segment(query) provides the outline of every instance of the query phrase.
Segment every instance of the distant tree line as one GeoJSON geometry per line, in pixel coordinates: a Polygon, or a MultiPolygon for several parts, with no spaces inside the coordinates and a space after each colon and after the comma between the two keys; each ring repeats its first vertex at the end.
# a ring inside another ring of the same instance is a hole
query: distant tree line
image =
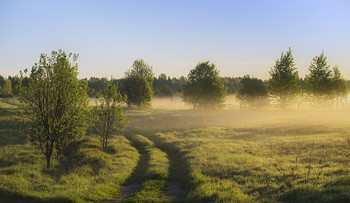
{"type": "MultiPolygon", "coordinates": [[[[161,73],[158,77],[153,77],[153,87],[152,85],[154,96],[159,97],[171,97],[176,95],[180,95],[182,92],[182,88],[186,81],[186,77],[182,76],[178,78],[169,76],[168,77],[165,73],[161,73]]],[[[240,82],[242,79],[242,77],[223,77],[223,82],[227,89],[227,94],[235,94],[239,91],[242,86],[240,82]]],[[[104,81],[108,78],[102,78],[92,77],[88,79],[83,79],[88,81],[89,92],[89,96],[92,97],[96,96],[96,93],[102,91],[104,81]]],[[[123,89],[125,78],[117,79],[112,78],[111,80],[113,84],[117,85],[123,89]]]]}
{"type": "Polygon", "coordinates": [[[299,104],[302,102],[307,102],[316,107],[329,106],[335,102],[337,107],[338,107],[342,100],[345,100],[348,94],[349,86],[349,81],[344,80],[337,65],[332,68],[328,65],[327,58],[323,52],[318,56],[316,56],[310,61],[309,72],[304,78],[300,78],[295,64],[291,49],[289,49],[286,53],[282,53],[280,57],[276,62],[274,67],[271,68],[269,79],[264,81],[250,76],[245,76],[243,80],[241,80],[242,86],[237,96],[243,106],[244,105],[255,108],[265,106],[271,102],[276,104],[283,109],[287,108],[290,104],[299,104]]]}
{"type": "MultiPolygon", "coordinates": [[[[158,77],[154,77],[153,81],[152,86],[154,96],[159,97],[169,97],[177,95],[180,95],[182,91],[181,87],[185,84],[186,78],[183,76],[179,77],[179,78],[167,76],[165,73],[161,73],[158,77]]],[[[104,77],[102,78],[95,77],[91,77],[88,79],[81,79],[82,81],[86,81],[88,84],[88,95],[91,97],[96,97],[98,92],[102,92],[104,81],[109,80],[115,85],[119,86],[122,91],[125,80],[125,78],[116,79],[114,78],[109,79],[104,77]]],[[[10,76],[6,78],[0,75],[0,97],[10,97],[18,95],[17,84],[19,84],[19,76],[13,76],[15,77],[10,76]],[[6,81],[8,83],[6,86],[6,81]]],[[[227,94],[233,94],[237,93],[242,86],[240,82],[242,78],[240,77],[223,77],[224,83],[227,89],[227,94]]],[[[22,83],[23,86],[28,86],[28,78],[24,76],[22,83]]]]}
{"type": "MultiPolygon", "coordinates": [[[[266,80],[259,79],[248,75],[241,77],[221,77],[216,69],[214,64],[207,62],[200,63],[191,71],[187,77],[181,76],[180,78],[172,77],[162,73],[156,77],[153,72],[152,67],[147,64],[141,59],[135,60],[131,67],[126,73],[124,78],[116,79],[111,78],[110,82],[114,85],[118,86],[122,95],[126,95],[126,102],[129,106],[133,105],[141,107],[148,104],[153,97],[172,97],[175,95],[181,95],[185,102],[192,104],[195,108],[207,106],[207,107],[220,106],[223,102],[226,95],[235,94],[242,107],[259,108],[264,107],[270,104],[275,104],[281,108],[286,108],[292,104],[296,104],[307,101],[316,107],[320,107],[334,103],[338,106],[347,97],[350,81],[346,81],[342,76],[339,67],[335,66],[331,68],[327,62],[327,58],[323,52],[319,56],[315,56],[310,62],[309,73],[303,78],[299,77],[294,59],[290,48],[286,53],[282,53],[270,71],[270,78],[266,80]],[[213,94],[218,93],[217,89],[210,90],[208,87],[214,82],[222,82],[224,88],[222,98],[217,100],[215,104],[207,99],[213,94]],[[202,79],[199,83],[200,74],[207,74],[211,72],[216,76],[212,78],[202,79]],[[207,101],[206,104],[193,103],[193,99],[200,101],[207,101]],[[193,78],[196,74],[197,79],[193,78]],[[192,81],[196,80],[197,84],[192,81]]],[[[17,86],[21,77],[16,76],[5,78],[0,75],[0,97],[11,97],[19,93],[17,86]]],[[[88,79],[80,79],[88,83],[88,96],[95,97],[102,91],[105,81],[110,80],[105,78],[92,77],[88,79]]],[[[29,78],[25,77],[22,80],[22,86],[28,86],[29,82],[29,78]]]]}

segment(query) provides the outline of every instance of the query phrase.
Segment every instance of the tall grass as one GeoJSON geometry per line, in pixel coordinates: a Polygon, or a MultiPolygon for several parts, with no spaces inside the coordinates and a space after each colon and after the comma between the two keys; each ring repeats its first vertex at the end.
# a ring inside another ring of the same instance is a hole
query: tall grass
{"type": "Polygon", "coordinates": [[[191,169],[191,177],[195,186],[188,196],[190,201],[231,202],[261,201],[308,202],[322,198],[331,202],[342,200],[350,201],[350,193],[345,191],[349,188],[348,181],[350,176],[349,163],[346,156],[346,141],[348,134],[341,128],[300,127],[270,128],[254,126],[242,128],[201,128],[189,130],[156,134],[165,142],[172,143],[178,147],[189,161],[191,169]]]}

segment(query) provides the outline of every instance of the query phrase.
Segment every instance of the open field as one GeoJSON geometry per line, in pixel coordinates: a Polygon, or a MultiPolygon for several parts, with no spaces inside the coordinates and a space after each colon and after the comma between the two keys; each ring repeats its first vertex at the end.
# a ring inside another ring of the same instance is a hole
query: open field
{"type": "Polygon", "coordinates": [[[38,151],[33,148],[20,133],[20,117],[21,111],[14,100],[1,100],[0,108],[0,201],[22,202],[29,200],[33,202],[199,202],[350,202],[350,135],[350,110],[346,108],[339,110],[289,110],[285,111],[273,110],[239,110],[234,101],[230,101],[234,107],[220,110],[193,110],[176,99],[161,99],[154,102],[153,109],[126,109],[130,124],[124,136],[116,136],[108,153],[101,152],[96,138],[88,136],[83,140],[71,146],[67,151],[67,156],[56,160],[52,169],[45,169],[45,161],[38,151]]]}

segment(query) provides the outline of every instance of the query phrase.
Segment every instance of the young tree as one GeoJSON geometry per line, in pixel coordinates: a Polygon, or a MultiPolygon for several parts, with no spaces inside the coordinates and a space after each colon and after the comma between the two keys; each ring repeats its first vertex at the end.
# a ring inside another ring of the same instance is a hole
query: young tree
{"type": "Polygon", "coordinates": [[[59,156],[64,148],[70,143],[82,137],[86,131],[86,112],[88,103],[87,96],[87,84],[79,81],[77,77],[78,73],[77,59],[77,55],[67,54],[63,51],[59,50],[58,52],[53,51],[50,57],[44,54],[40,56],[39,63],[34,65],[29,76],[29,85],[26,89],[20,85],[20,100],[24,105],[26,112],[26,127],[24,130],[32,143],[41,150],[46,159],[47,168],[51,167],[51,162],[53,155],[59,156]]]}
{"type": "Polygon", "coordinates": [[[6,81],[5,79],[5,83],[1,90],[1,95],[2,93],[3,97],[9,97],[13,96],[12,93],[12,85],[11,80],[7,79],[6,81]]]}
{"type": "Polygon", "coordinates": [[[305,79],[306,85],[306,90],[311,98],[315,103],[315,106],[318,107],[322,104],[326,104],[328,102],[332,100],[333,84],[333,75],[332,71],[327,63],[327,58],[324,54],[323,51],[319,56],[315,56],[310,63],[309,72],[305,79]]]}
{"type": "Polygon", "coordinates": [[[111,81],[105,80],[103,84],[103,88],[96,101],[96,105],[93,110],[94,124],[94,129],[101,144],[102,150],[106,152],[108,145],[108,140],[114,135],[124,129],[126,125],[126,117],[125,117],[122,109],[122,105],[125,101],[125,97],[122,96],[115,85],[113,85],[111,81]]]}
{"type": "Polygon", "coordinates": [[[125,78],[123,87],[124,91],[127,96],[127,103],[129,107],[133,104],[138,106],[139,108],[150,102],[152,100],[153,92],[151,87],[148,81],[144,78],[140,76],[134,75],[136,76],[130,76],[126,78],[125,78]]]}
{"type": "Polygon", "coordinates": [[[339,102],[342,100],[346,99],[346,98],[348,94],[347,82],[342,76],[340,71],[338,67],[337,66],[333,68],[333,76],[332,81],[333,85],[333,89],[336,100],[336,105],[338,109],[339,106],[339,102]]]}
{"type": "Polygon", "coordinates": [[[293,58],[291,49],[289,49],[285,54],[282,52],[280,59],[276,60],[275,66],[271,69],[270,74],[271,77],[268,82],[268,87],[269,93],[273,96],[278,99],[279,104],[282,109],[286,108],[291,101],[297,94],[299,91],[299,80],[298,73],[295,67],[294,58],[293,58]]]}
{"type": "Polygon", "coordinates": [[[266,87],[261,79],[258,79],[247,75],[243,77],[243,79],[239,82],[243,85],[242,86],[237,95],[237,97],[241,102],[241,106],[247,105],[248,106],[253,108],[257,108],[262,107],[268,104],[268,92],[266,87]]]}
{"type": "Polygon", "coordinates": [[[154,75],[152,69],[152,67],[144,63],[145,62],[141,59],[137,60],[135,60],[130,70],[126,72],[126,77],[124,83],[124,92],[126,93],[127,97],[127,101],[128,105],[134,104],[140,107],[147,103],[148,103],[152,100],[153,94],[153,90],[152,86],[153,86],[154,75]]]}
{"type": "Polygon", "coordinates": [[[223,82],[222,78],[220,78],[219,71],[216,69],[214,64],[208,61],[206,62],[199,63],[195,68],[191,70],[183,87],[183,100],[187,103],[191,104],[195,108],[208,108],[217,107],[221,106],[225,99],[227,92],[226,88],[223,82]]]}

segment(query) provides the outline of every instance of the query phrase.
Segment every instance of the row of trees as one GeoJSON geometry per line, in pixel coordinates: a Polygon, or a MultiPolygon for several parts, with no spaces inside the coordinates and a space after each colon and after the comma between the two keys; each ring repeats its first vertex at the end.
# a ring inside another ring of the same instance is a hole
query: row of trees
{"type": "MultiPolygon", "coordinates": [[[[185,83],[186,79],[184,76],[179,77],[179,78],[167,76],[165,73],[161,73],[158,77],[153,78],[152,90],[155,97],[171,97],[175,95],[181,94],[182,87],[185,83]]],[[[18,95],[19,93],[18,89],[16,88],[19,83],[20,77],[16,76],[9,76],[6,80],[6,78],[0,75],[0,97],[10,97],[18,95]],[[2,92],[6,92],[6,94],[2,94],[2,92]]],[[[88,83],[88,95],[91,97],[96,97],[98,93],[102,90],[105,81],[110,79],[104,78],[92,77],[88,79],[81,79],[88,83]]],[[[227,89],[228,94],[233,94],[238,92],[241,87],[240,80],[243,78],[239,77],[224,77],[223,80],[225,85],[227,89]]],[[[125,78],[118,79],[110,78],[111,82],[119,87],[123,94],[126,94],[123,87],[125,78]]],[[[22,80],[22,86],[28,86],[28,78],[24,77],[22,80]]]]}
{"type": "Polygon", "coordinates": [[[260,107],[268,104],[270,99],[278,104],[282,109],[293,103],[299,103],[308,101],[316,107],[327,105],[330,105],[334,100],[338,106],[341,100],[346,99],[348,92],[348,87],[347,82],[341,75],[339,68],[336,66],[331,69],[327,62],[327,58],[323,52],[318,56],[315,56],[310,63],[309,74],[303,79],[299,78],[292,53],[290,48],[286,53],[282,53],[280,58],[276,62],[275,66],[270,70],[270,79],[266,81],[263,81],[253,77],[246,76],[241,80],[242,86],[237,96],[243,104],[252,107],[260,107]]]}
{"type": "MultiPolygon", "coordinates": [[[[293,103],[300,103],[303,101],[308,101],[318,107],[329,104],[333,101],[338,105],[346,96],[348,92],[347,88],[348,84],[342,77],[338,66],[331,69],[327,62],[326,56],[322,53],[318,56],[312,59],[309,70],[309,74],[303,79],[299,78],[291,50],[289,49],[286,53],[282,53],[280,58],[276,62],[275,66],[270,71],[270,79],[264,81],[247,75],[242,78],[231,78],[227,77],[223,78],[219,76],[219,72],[215,69],[215,65],[208,62],[200,63],[191,71],[187,78],[183,77],[178,78],[170,78],[163,73],[155,77],[151,67],[141,59],[135,61],[122,79],[111,79],[112,83],[118,86],[122,94],[127,96],[126,101],[128,105],[135,105],[140,107],[150,102],[153,96],[172,96],[175,94],[181,94],[185,102],[192,104],[195,108],[206,107],[220,106],[224,100],[226,94],[230,94],[235,93],[240,101],[242,106],[253,107],[255,108],[265,106],[271,103],[277,103],[282,109],[293,103]],[[213,83],[217,83],[221,79],[224,86],[220,90],[207,86],[213,83]],[[194,77],[202,77],[201,74],[212,74],[212,76],[200,82],[196,83],[194,77]],[[212,94],[216,94],[220,99],[213,101],[206,99],[212,94]]],[[[17,88],[11,88],[17,85],[20,77],[10,77],[6,79],[0,76],[0,97],[7,97],[18,93],[17,88]]],[[[103,89],[105,78],[90,78],[89,80],[82,79],[88,83],[89,91],[89,96],[96,96],[103,89]]],[[[23,78],[22,83],[24,86],[28,86],[28,78],[23,78]]]]}

